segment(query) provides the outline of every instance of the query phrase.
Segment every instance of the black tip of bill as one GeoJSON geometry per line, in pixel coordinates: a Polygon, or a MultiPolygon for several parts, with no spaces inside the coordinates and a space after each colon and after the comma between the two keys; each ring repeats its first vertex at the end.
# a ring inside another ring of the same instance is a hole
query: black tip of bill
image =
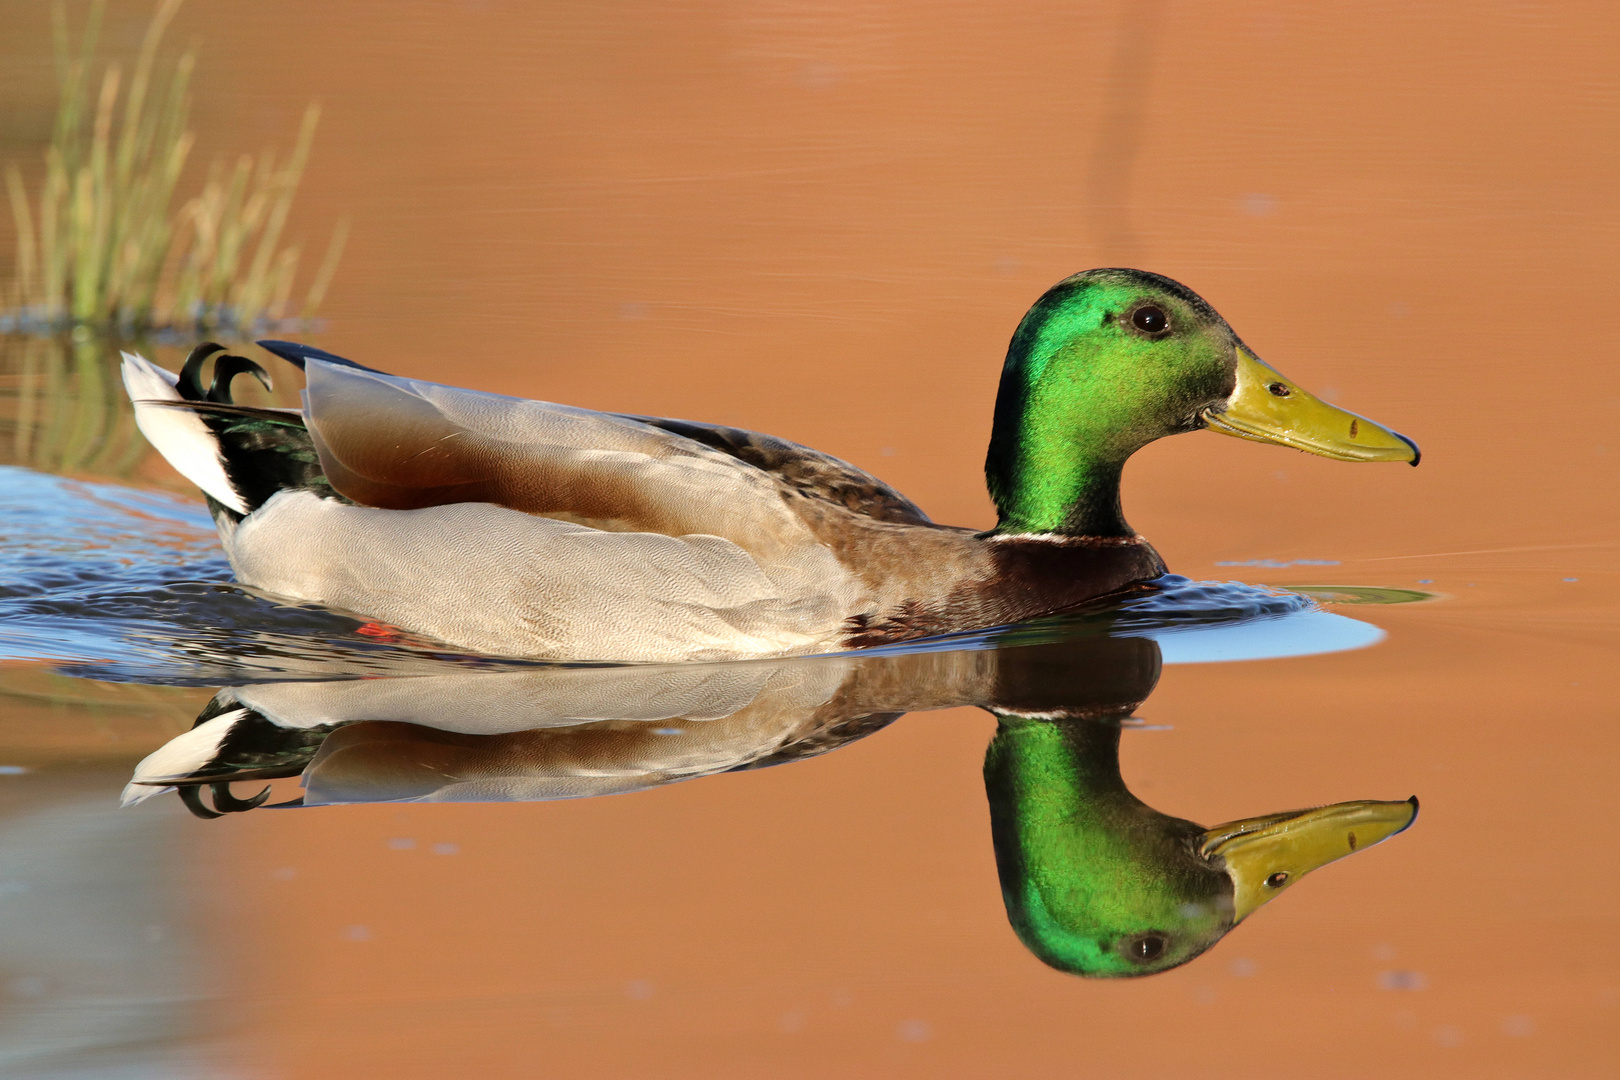
{"type": "Polygon", "coordinates": [[[1390,432],[1407,444],[1412,449],[1414,456],[1409,464],[1414,467],[1418,466],[1421,460],[1421,451],[1417,444],[1411,439],[1397,432],[1390,432]]]}
{"type": "Polygon", "coordinates": [[[1408,823],[1395,833],[1390,835],[1398,835],[1398,832],[1403,832],[1412,827],[1415,823],[1419,815],[1420,809],[1419,801],[1417,796],[1413,795],[1407,801],[1413,810],[1412,816],[1408,823]]]}

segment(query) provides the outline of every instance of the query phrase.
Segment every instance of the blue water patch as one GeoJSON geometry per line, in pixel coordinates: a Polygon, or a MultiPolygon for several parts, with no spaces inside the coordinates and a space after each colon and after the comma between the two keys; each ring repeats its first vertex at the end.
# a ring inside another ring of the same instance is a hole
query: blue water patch
{"type": "Polygon", "coordinates": [[[1386,633],[1374,625],[1322,610],[1308,610],[1281,617],[1262,618],[1219,626],[1153,631],[1143,634],[1159,642],[1164,664],[1210,663],[1306,656],[1365,648],[1384,640],[1386,633]]]}
{"type": "Polygon", "coordinates": [[[1117,636],[1146,636],[1158,641],[1165,664],[1224,662],[1305,656],[1364,648],[1384,640],[1385,632],[1371,624],[1322,610],[1312,598],[1287,590],[1234,582],[1199,582],[1169,574],[1160,580],[1160,592],[1122,605],[1117,636]]]}

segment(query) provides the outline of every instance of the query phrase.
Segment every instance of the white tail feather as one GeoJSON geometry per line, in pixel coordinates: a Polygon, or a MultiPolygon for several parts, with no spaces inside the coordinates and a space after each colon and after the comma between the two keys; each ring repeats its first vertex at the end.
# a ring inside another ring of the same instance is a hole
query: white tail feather
{"type": "Polygon", "coordinates": [[[150,781],[188,776],[211,762],[233,726],[247,715],[247,709],[237,708],[216,716],[168,742],[141,761],[137,766],[131,781],[122,792],[121,807],[133,806],[155,795],[176,790],[172,787],[154,786],[150,781]]]}
{"type": "Polygon", "coordinates": [[[122,375],[126,390],[134,405],[137,428],[178,472],[219,502],[243,514],[250,512],[247,504],[231,483],[225,471],[217,440],[199,415],[191,411],[156,403],[183,400],[176,388],[178,377],[135,354],[123,352],[122,375]]]}

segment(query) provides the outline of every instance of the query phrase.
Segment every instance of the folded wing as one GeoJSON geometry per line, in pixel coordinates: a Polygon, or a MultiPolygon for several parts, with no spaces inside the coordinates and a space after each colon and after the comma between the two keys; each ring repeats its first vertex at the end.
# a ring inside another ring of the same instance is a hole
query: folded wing
{"type": "Polygon", "coordinates": [[[805,524],[789,505],[794,488],[741,456],[636,418],[441,386],[312,360],[307,364],[306,417],[326,475],[336,491],[362,505],[399,510],[478,501],[612,532],[645,532],[673,536],[704,534],[724,536],[762,557],[813,541],[805,524]]]}

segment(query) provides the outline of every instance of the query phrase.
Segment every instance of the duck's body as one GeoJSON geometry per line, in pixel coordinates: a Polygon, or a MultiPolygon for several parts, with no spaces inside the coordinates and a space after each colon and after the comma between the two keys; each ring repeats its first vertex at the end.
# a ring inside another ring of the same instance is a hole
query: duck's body
{"type": "Polygon", "coordinates": [[[713,425],[591,411],[389,376],[307,347],[268,341],[266,348],[306,368],[303,411],[249,409],[229,404],[229,378],[257,366],[238,358],[216,359],[214,387],[204,392],[199,367],[217,348],[197,350],[180,377],[126,354],[126,380],[142,430],[175,466],[209,495],[232,566],[243,583],[275,594],[344,609],[478,651],[534,657],[635,661],[718,659],[823,652],[1000,625],[1073,608],[1158,578],[1165,564],[1119,514],[1118,479],[1125,457],[1151,439],[1200,426],[1242,396],[1245,350],[1215,314],[1179,285],[1131,270],[1085,274],[1053,289],[1024,321],[1007,360],[988,470],[1002,525],[987,533],[939,525],[882,481],[834,457],[766,435],[713,425]],[[1169,329],[1111,342],[1132,303],[1185,324],[1193,347],[1163,348],[1169,329]],[[1122,384],[1117,353],[1134,349],[1153,361],[1190,356],[1191,371],[1122,384]],[[1089,353],[1062,323],[1088,314],[1089,353]],[[1052,370],[1072,385],[1054,395],[1052,370]],[[1121,412],[1120,397],[1146,397],[1121,412]]]}

